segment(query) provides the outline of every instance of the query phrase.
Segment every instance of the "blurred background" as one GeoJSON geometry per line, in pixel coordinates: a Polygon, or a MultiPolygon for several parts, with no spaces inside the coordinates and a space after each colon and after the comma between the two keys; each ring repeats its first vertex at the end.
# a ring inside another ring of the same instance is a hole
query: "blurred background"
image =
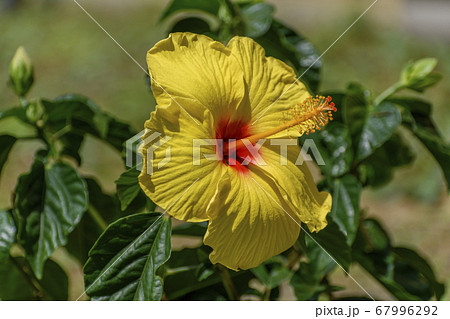
{"type": "MultiPolygon", "coordinates": [[[[103,109],[140,130],[156,104],[147,87],[144,72],[71,0],[0,0],[0,111],[19,103],[7,84],[9,63],[17,47],[23,45],[33,61],[35,73],[35,83],[28,98],[43,97],[52,98],[64,93],[79,93],[90,97],[103,109]]],[[[323,57],[321,90],[344,89],[349,81],[360,81],[377,95],[398,79],[401,68],[408,60],[435,56],[439,61],[437,70],[445,78],[424,95],[434,104],[433,118],[448,143],[450,139],[450,115],[448,103],[450,97],[450,0],[379,0],[367,14],[348,31],[323,57]]],[[[367,215],[379,218],[389,232],[394,244],[416,248],[433,264],[440,279],[450,284],[450,202],[440,169],[422,145],[411,137],[409,141],[418,155],[413,165],[398,169],[393,180],[381,189],[364,190],[362,204],[367,215]]],[[[170,22],[158,25],[158,18],[168,0],[78,0],[81,5],[145,68],[145,53],[159,40],[165,37],[170,22]]],[[[322,52],[374,1],[362,0],[273,0],[268,2],[275,5],[277,17],[306,37],[322,52]]],[[[123,171],[119,153],[91,137],[82,147],[82,173],[98,177],[105,191],[114,192],[114,182],[123,171]]],[[[28,170],[35,151],[41,146],[34,142],[17,142],[4,169],[0,183],[0,208],[10,206],[11,194],[18,176],[28,170]]],[[[352,269],[355,278],[372,293],[380,298],[390,298],[369,276],[358,269],[352,269]]],[[[15,120],[3,120],[0,125],[0,132],[20,136],[30,134],[15,120]]],[[[334,277],[336,284],[341,283],[358,294],[359,288],[350,280],[337,271],[334,277]]],[[[450,300],[450,291],[443,299],[450,300]]],[[[281,298],[289,299],[289,292],[281,298]]]]}

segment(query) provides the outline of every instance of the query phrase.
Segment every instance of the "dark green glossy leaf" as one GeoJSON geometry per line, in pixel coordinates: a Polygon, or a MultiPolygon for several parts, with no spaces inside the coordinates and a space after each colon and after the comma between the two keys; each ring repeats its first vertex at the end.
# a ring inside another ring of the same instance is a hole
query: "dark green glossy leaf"
{"type": "Polygon", "coordinates": [[[309,267],[310,275],[314,276],[318,282],[323,279],[326,275],[332,271],[338,266],[334,260],[330,258],[326,251],[325,251],[319,246],[309,238],[305,238],[307,247],[305,251],[309,261],[309,267]]]}
{"type": "MultiPolygon", "coordinates": [[[[66,249],[82,263],[85,263],[88,257],[89,251],[103,231],[104,229],[94,219],[90,213],[85,213],[76,227],[69,235],[66,249]]],[[[121,216],[120,204],[117,198],[104,193],[99,184],[94,179],[84,178],[89,194],[89,209],[94,210],[106,224],[113,222],[121,216]]]]}
{"type": "Polygon", "coordinates": [[[450,185],[450,145],[444,142],[442,138],[432,133],[425,129],[420,127],[416,127],[413,131],[414,133],[426,147],[434,157],[441,167],[443,171],[448,189],[450,185]]]}
{"type": "MultiPolygon", "coordinates": [[[[327,252],[323,248],[328,249],[320,245],[306,234],[300,236],[298,241],[304,254],[307,256],[308,262],[301,261],[299,268],[293,276],[290,282],[294,289],[298,300],[317,300],[320,294],[331,288],[326,281],[326,276],[337,267],[336,258],[333,260],[327,252]]],[[[333,223],[331,227],[338,231],[337,225],[333,223]]],[[[343,240],[346,238],[342,238],[339,240],[343,240]]],[[[342,235],[338,235],[340,238],[342,235]]],[[[325,229],[329,227],[328,225],[325,229]]]]}
{"type": "Polygon", "coordinates": [[[117,191],[118,197],[121,203],[121,209],[124,211],[139,194],[141,190],[138,179],[140,172],[134,167],[129,169],[120,176],[115,182],[117,186],[117,191]]]}
{"type": "Polygon", "coordinates": [[[272,258],[260,265],[250,270],[267,288],[272,289],[279,286],[283,282],[291,278],[292,272],[290,269],[286,268],[285,263],[278,262],[272,258]]]}
{"type": "Polygon", "coordinates": [[[375,106],[369,106],[367,109],[366,119],[358,142],[356,154],[356,160],[359,161],[374,153],[373,152],[390,138],[401,122],[401,117],[399,112],[395,105],[387,102],[384,102],[375,106]]]}
{"type": "Polygon", "coordinates": [[[444,141],[441,135],[437,129],[431,117],[431,105],[429,102],[415,98],[405,97],[400,97],[398,98],[390,98],[390,101],[403,107],[402,114],[402,121],[404,125],[410,129],[413,134],[421,141],[434,157],[442,169],[449,189],[450,181],[450,145],[444,141]]]}
{"type": "Polygon", "coordinates": [[[170,33],[181,32],[191,32],[193,33],[209,35],[211,31],[209,24],[204,20],[199,18],[191,17],[187,18],[186,18],[179,21],[171,28],[170,33]]]}
{"type": "Polygon", "coordinates": [[[317,91],[319,85],[321,61],[317,60],[319,55],[311,43],[297,33],[293,30],[276,20],[274,20],[270,28],[263,36],[255,38],[258,43],[263,46],[266,52],[266,55],[275,57],[285,62],[293,67],[299,77],[301,76],[300,81],[306,84],[313,92],[317,91]]]}
{"type": "Polygon", "coordinates": [[[321,283],[319,278],[317,276],[317,272],[311,269],[311,266],[307,263],[302,262],[298,271],[295,272],[291,279],[290,283],[294,289],[295,294],[298,300],[317,300],[318,295],[326,290],[327,286],[321,283]]]}
{"type": "Polygon", "coordinates": [[[391,248],[390,243],[390,239],[387,233],[378,221],[374,219],[369,218],[362,221],[362,228],[366,237],[359,243],[355,242],[356,245],[361,247],[362,244],[363,250],[368,251],[374,250],[379,251],[387,250],[391,248]]]}
{"type": "Polygon", "coordinates": [[[66,244],[68,235],[78,223],[87,207],[87,194],[86,185],[75,170],[69,165],[62,163],[44,166],[44,164],[40,159],[36,159],[30,172],[20,177],[15,192],[16,197],[15,202],[16,211],[19,217],[19,241],[24,247],[32,268],[38,278],[42,278],[44,263],[52,254],[56,248],[66,244]]]}
{"type": "Polygon", "coordinates": [[[428,283],[428,285],[432,288],[437,299],[440,300],[443,295],[445,291],[445,287],[442,283],[438,282],[433,270],[430,266],[427,261],[416,252],[407,248],[397,247],[392,250],[397,260],[401,261],[410,265],[425,278],[428,283]]]}
{"type": "Polygon", "coordinates": [[[240,13],[242,19],[244,24],[244,28],[245,36],[252,37],[259,37],[265,34],[269,29],[272,23],[272,18],[274,11],[274,7],[266,3],[261,2],[257,3],[251,4],[245,6],[241,8],[240,13]]]}
{"type": "Polygon", "coordinates": [[[68,299],[68,280],[67,276],[63,270],[58,264],[51,260],[48,260],[44,267],[44,273],[43,277],[39,282],[42,287],[43,287],[45,295],[51,300],[58,300],[62,301],[68,299]]]}
{"type": "Polygon", "coordinates": [[[313,239],[314,243],[327,252],[331,256],[330,259],[334,259],[336,263],[337,263],[347,271],[351,261],[350,247],[348,246],[346,237],[342,231],[340,230],[338,225],[334,222],[332,218],[328,214],[327,219],[328,225],[322,230],[316,233],[311,233],[304,227],[308,232],[310,238],[313,239]]]}
{"type": "Polygon", "coordinates": [[[10,301],[13,300],[33,300],[42,299],[43,296],[39,296],[38,292],[33,290],[26,278],[12,261],[9,257],[5,258],[0,258],[0,300],[10,301]]]}
{"type": "Polygon", "coordinates": [[[31,275],[24,257],[16,257],[13,259],[0,259],[0,300],[12,300],[16,301],[21,300],[68,300],[68,279],[65,273],[56,263],[51,260],[47,261],[44,268],[43,278],[36,283],[40,286],[41,292],[32,287],[25,275],[18,267],[21,267],[27,273],[31,275]]]}
{"type": "Polygon", "coordinates": [[[16,228],[11,212],[4,210],[0,210],[0,260],[5,259],[3,258],[8,258],[10,249],[13,243],[15,242],[16,228]]]}
{"type": "Polygon", "coordinates": [[[384,102],[377,105],[373,105],[370,96],[370,92],[359,84],[355,83],[351,83],[347,88],[347,94],[343,101],[343,110],[344,120],[349,128],[352,137],[352,141],[355,151],[355,160],[360,161],[368,157],[378,148],[382,145],[390,138],[401,122],[401,118],[400,113],[396,106],[388,102],[384,102]]]}
{"type": "Polygon", "coordinates": [[[8,158],[9,153],[13,146],[16,141],[16,138],[12,136],[6,135],[1,135],[0,138],[0,175],[2,170],[2,169],[8,158]]]}
{"type": "Polygon", "coordinates": [[[60,134],[58,139],[62,144],[62,153],[73,157],[80,162],[78,153],[85,134],[90,134],[103,140],[118,150],[122,151],[124,142],[135,134],[134,130],[127,124],[117,121],[111,116],[104,112],[91,100],[81,95],[67,94],[56,98],[52,101],[44,100],[41,101],[47,113],[46,120],[46,128],[50,130],[54,134],[60,134]]]}
{"type": "Polygon", "coordinates": [[[392,137],[379,148],[371,155],[363,161],[357,166],[358,177],[364,186],[368,185],[374,187],[378,187],[382,186],[391,180],[395,168],[406,165],[412,162],[415,157],[410,147],[399,134],[394,133],[392,137]]]}
{"type": "Polygon", "coordinates": [[[346,126],[338,122],[331,122],[324,129],[315,134],[318,136],[316,146],[320,147],[320,153],[326,165],[319,166],[326,175],[336,177],[348,173],[351,167],[353,158],[353,151],[351,145],[351,140],[350,135],[346,126]]]}
{"type": "Polygon", "coordinates": [[[198,236],[202,237],[205,235],[207,228],[208,224],[207,222],[195,223],[190,223],[186,222],[186,223],[181,224],[173,228],[172,234],[175,235],[194,236],[198,236]]]}
{"type": "Polygon", "coordinates": [[[385,231],[377,221],[371,219],[364,221],[359,234],[352,251],[354,259],[359,263],[376,279],[393,295],[400,300],[429,300],[434,294],[438,299],[442,296],[444,289],[443,285],[438,282],[431,268],[426,261],[415,252],[409,249],[391,246],[389,239],[385,231]]]}
{"type": "Polygon", "coordinates": [[[217,15],[220,7],[220,0],[172,0],[170,4],[165,8],[161,15],[160,20],[161,21],[165,19],[169,16],[175,13],[182,11],[193,11],[191,10],[205,12],[213,15],[217,15]]]}
{"type": "Polygon", "coordinates": [[[171,249],[170,239],[171,235],[171,222],[169,218],[157,213],[142,213],[128,216],[120,219],[110,225],[97,241],[89,254],[89,258],[84,268],[86,292],[94,300],[160,300],[163,292],[163,280],[161,276],[161,268],[170,257],[171,249]]]}
{"type": "Polygon", "coordinates": [[[356,178],[352,175],[346,175],[341,178],[335,179],[333,183],[333,199],[331,216],[337,224],[346,237],[348,245],[351,245],[355,238],[358,229],[360,212],[359,204],[362,187],[356,178]]]}
{"type": "MultiPolygon", "coordinates": [[[[206,246],[202,246],[198,248],[186,248],[180,251],[174,251],[167,265],[166,278],[165,277],[164,288],[165,294],[168,300],[227,300],[228,297],[222,283],[222,279],[216,267],[209,262],[209,255],[211,252],[211,248],[206,246]]],[[[229,271],[230,276],[237,290],[240,295],[247,293],[250,289],[248,287],[248,283],[254,276],[250,271],[246,270],[237,272],[229,271]]]]}

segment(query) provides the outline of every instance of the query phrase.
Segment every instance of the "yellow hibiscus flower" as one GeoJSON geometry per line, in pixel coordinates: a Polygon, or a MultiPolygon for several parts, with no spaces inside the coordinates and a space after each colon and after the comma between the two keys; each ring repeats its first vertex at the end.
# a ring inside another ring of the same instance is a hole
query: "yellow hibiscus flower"
{"type": "Polygon", "coordinates": [[[142,145],[143,169],[139,177],[140,184],[146,195],[176,219],[191,222],[209,221],[203,244],[214,248],[209,260],[235,270],[255,267],[267,259],[290,248],[299,236],[301,221],[312,231],[319,231],[327,225],[326,216],[332,207],[330,193],[318,191],[306,164],[297,165],[300,151],[298,146],[290,147],[284,155],[279,143],[265,143],[257,149],[257,154],[250,152],[247,146],[256,145],[259,139],[295,137],[321,127],[330,119],[334,106],[329,99],[311,97],[304,85],[297,80],[293,69],[273,57],[265,57],[264,49],[250,38],[234,37],[226,46],[205,36],[189,33],[175,33],[158,43],[148,52],[147,59],[157,106],[145,126],[144,140],[152,140],[142,145]],[[201,155],[196,163],[194,141],[201,143],[201,155]],[[166,138],[163,142],[153,138],[155,132],[166,138]],[[222,139],[224,144],[210,144],[211,139],[222,139]],[[171,155],[169,162],[166,157],[169,150],[171,155]],[[215,156],[219,160],[210,160],[215,156]]]}

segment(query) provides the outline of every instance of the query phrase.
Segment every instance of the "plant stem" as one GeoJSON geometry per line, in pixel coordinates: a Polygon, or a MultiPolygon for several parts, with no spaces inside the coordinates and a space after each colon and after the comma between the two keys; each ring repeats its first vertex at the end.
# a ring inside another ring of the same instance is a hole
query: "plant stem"
{"type": "Polygon", "coordinates": [[[264,299],[262,300],[266,301],[270,301],[270,297],[272,289],[268,288],[267,287],[264,293],[264,299]]]}
{"type": "Polygon", "coordinates": [[[230,276],[228,269],[222,265],[218,264],[217,267],[219,271],[219,273],[222,279],[222,282],[230,300],[239,300],[239,295],[233,282],[230,276]]]}
{"type": "Polygon", "coordinates": [[[19,98],[21,106],[25,108],[27,104],[27,101],[25,97],[24,96],[20,96],[19,98]]]}
{"type": "Polygon", "coordinates": [[[51,136],[52,141],[54,141],[58,139],[65,134],[71,131],[71,126],[70,124],[63,127],[63,128],[56,132],[51,136]]]}
{"type": "Polygon", "coordinates": [[[404,88],[404,87],[403,83],[399,82],[398,82],[393,85],[380,94],[374,101],[374,104],[377,105],[379,104],[392,95],[400,90],[404,88]]]}
{"type": "Polygon", "coordinates": [[[96,223],[101,229],[103,231],[105,231],[108,225],[107,223],[100,214],[96,208],[89,204],[88,211],[89,214],[96,223]]]}

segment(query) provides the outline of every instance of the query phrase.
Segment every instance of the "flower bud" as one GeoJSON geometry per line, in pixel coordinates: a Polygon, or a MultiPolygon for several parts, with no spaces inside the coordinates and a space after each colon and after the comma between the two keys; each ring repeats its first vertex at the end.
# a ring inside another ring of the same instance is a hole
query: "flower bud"
{"type": "Polygon", "coordinates": [[[26,106],[26,116],[29,121],[33,123],[36,123],[42,119],[45,113],[45,109],[40,100],[37,100],[30,103],[26,106]]]}
{"type": "Polygon", "coordinates": [[[422,92],[429,87],[434,85],[441,79],[441,75],[436,73],[432,73],[437,64],[437,60],[434,58],[426,58],[413,62],[408,63],[402,70],[401,80],[403,85],[408,88],[420,92],[422,92]]]}
{"type": "Polygon", "coordinates": [[[10,64],[10,72],[9,85],[17,95],[21,97],[25,96],[31,87],[34,79],[33,72],[33,67],[31,61],[23,47],[19,47],[16,52],[10,64]]]}

